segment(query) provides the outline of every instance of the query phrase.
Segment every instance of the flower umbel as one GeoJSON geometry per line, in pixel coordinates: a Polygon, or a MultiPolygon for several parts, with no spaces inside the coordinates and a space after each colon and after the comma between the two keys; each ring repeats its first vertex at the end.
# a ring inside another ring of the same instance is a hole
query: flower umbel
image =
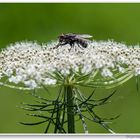
{"type": "Polygon", "coordinates": [[[47,45],[40,45],[36,43],[28,42],[24,42],[12,44],[5,49],[2,50],[0,54],[0,78],[7,76],[9,82],[17,84],[22,83],[32,89],[40,87],[42,85],[51,85],[55,86],[63,84],[68,84],[68,82],[78,85],[78,84],[91,86],[96,87],[102,86],[109,87],[115,86],[116,84],[124,82],[133,76],[136,75],[136,76],[140,74],[140,58],[139,54],[140,52],[140,48],[137,46],[132,47],[128,47],[124,44],[118,43],[111,41],[101,41],[97,42],[93,40],[88,46],[88,47],[84,49],[76,46],[72,47],[72,48],[68,45],[63,46],[53,49],[56,46],[57,42],[53,42],[47,45]],[[100,79],[94,78],[98,75],[100,75],[100,79]]]}

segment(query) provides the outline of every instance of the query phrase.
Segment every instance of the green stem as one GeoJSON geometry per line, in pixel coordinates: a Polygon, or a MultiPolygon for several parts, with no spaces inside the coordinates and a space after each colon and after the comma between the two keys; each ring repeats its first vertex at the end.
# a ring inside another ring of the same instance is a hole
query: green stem
{"type": "Polygon", "coordinates": [[[72,88],[73,87],[69,86],[64,87],[66,88],[66,92],[67,102],[67,114],[68,128],[68,133],[75,133],[75,128],[74,113],[74,91],[73,93],[72,88]]]}

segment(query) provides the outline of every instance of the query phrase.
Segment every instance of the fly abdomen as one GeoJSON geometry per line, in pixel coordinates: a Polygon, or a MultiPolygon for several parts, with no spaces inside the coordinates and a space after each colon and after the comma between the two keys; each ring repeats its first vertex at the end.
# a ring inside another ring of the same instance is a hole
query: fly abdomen
{"type": "Polygon", "coordinates": [[[86,48],[88,44],[88,42],[86,40],[78,39],[77,42],[78,43],[83,47],[86,48]]]}

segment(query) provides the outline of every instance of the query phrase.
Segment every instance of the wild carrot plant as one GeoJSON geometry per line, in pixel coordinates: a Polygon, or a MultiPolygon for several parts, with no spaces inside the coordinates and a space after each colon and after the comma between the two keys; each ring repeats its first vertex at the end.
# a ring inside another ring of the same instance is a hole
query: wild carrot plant
{"type": "Polygon", "coordinates": [[[0,85],[21,90],[30,90],[33,92],[33,96],[38,99],[37,104],[24,104],[22,108],[29,111],[35,113],[29,113],[28,115],[40,118],[43,120],[33,123],[34,122],[29,123],[21,122],[21,124],[28,125],[38,125],[46,122],[46,128],[43,132],[48,133],[49,131],[50,125],[54,125],[54,133],[75,133],[75,123],[77,120],[81,121],[84,132],[88,134],[88,128],[86,120],[97,123],[103,127],[110,132],[114,133],[112,129],[108,126],[107,121],[112,120],[118,117],[106,118],[100,116],[96,113],[94,109],[99,106],[107,103],[110,98],[117,91],[115,90],[108,96],[104,98],[98,99],[94,99],[94,94],[98,88],[104,88],[106,89],[118,87],[127,81],[131,78],[135,76],[136,77],[137,89],[138,87],[138,77],[140,73],[140,46],[126,46],[125,44],[119,43],[110,40],[108,41],[92,41],[88,44],[87,48],[79,48],[76,44],[72,47],[68,45],[61,46],[57,48],[54,48],[58,42],[52,42],[48,44],[44,44],[40,45],[35,42],[23,42],[12,44],[7,47],[0,52],[0,78],[1,80],[0,85]],[[47,93],[49,87],[53,87],[58,89],[57,96],[53,100],[46,98],[42,97],[36,93],[37,89],[44,88],[47,93]],[[88,97],[85,92],[81,89],[85,87],[86,88],[92,88],[92,92],[88,97]]]}

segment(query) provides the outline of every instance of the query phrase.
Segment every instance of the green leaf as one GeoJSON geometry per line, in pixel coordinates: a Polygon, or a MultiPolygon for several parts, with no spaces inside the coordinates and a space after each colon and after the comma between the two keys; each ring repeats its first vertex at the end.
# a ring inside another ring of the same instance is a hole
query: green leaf
{"type": "Polygon", "coordinates": [[[26,114],[26,115],[35,117],[47,119],[50,120],[48,119],[53,119],[55,118],[50,118],[46,116],[35,114],[26,114]]]}
{"type": "Polygon", "coordinates": [[[25,125],[32,125],[30,126],[34,125],[38,125],[46,122],[47,120],[43,121],[33,123],[29,123],[19,122],[20,124],[25,125]]]}

